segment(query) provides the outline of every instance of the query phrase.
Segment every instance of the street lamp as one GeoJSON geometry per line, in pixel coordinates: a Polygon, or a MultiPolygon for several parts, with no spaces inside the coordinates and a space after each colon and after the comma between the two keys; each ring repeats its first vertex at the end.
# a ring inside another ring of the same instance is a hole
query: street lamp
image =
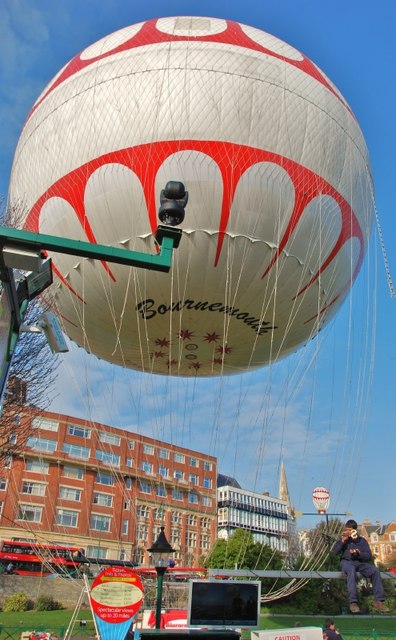
{"type": "Polygon", "coordinates": [[[164,532],[165,527],[161,526],[157,540],[153,543],[152,547],[148,549],[148,552],[153,554],[154,564],[157,575],[157,598],[156,605],[155,628],[160,630],[161,622],[162,594],[164,575],[167,569],[167,562],[163,556],[167,556],[175,551],[167,540],[164,532]]]}

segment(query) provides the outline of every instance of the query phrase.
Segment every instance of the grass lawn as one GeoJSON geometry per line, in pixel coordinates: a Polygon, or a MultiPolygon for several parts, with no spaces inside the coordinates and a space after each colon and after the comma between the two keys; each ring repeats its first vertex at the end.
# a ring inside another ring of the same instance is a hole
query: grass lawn
{"type": "MultiPolygon", "coordinates": [[[[43,630],[52,632],[60,638],[64,635],[73,614],[72,609],[46,612],[31,611],[25,612],[0,613],[0,640],[20,640],[21,631],[43,630]]],[[[345,640],[396,640],[396,616],[340,616],[335,619],[337,627],[345,640]]],[[[265,630],[288,628],[293,628],[297,620],[303,626],[321,626],[327,616],[307,616],[294,614],[289,616],[283,615],[262,615],[260,629],[265,630]]],[[[72,635],[74,637],[91,637],[95,635],[94,627],[90,609],[80,611],[72,635]],[[86,620],[88,625],[80,627],[78,620],[86,620]]],[[[250,632],[243,632],[243,638],[250,638],[250,632]]]]}
{"type": "MultiPolygon", "coordinates": [[[[344,638],[348,636],[348,632],[361,632],[372,633],[374,629],[378,633],[382,633],[393,632],[390,637],[396,638],[396,616],[389,616],[385,617],[375,616],[346,616],[333,617],[338,629],[344,638]]],[[[295,614],[291,616],[280,616],[274,615],[262,617],[260,628],[263,630],[285,628],[293,628],[296,621],[300,622],[302,626],[322,626],[327,616],[307,616],[295,614]]]]}

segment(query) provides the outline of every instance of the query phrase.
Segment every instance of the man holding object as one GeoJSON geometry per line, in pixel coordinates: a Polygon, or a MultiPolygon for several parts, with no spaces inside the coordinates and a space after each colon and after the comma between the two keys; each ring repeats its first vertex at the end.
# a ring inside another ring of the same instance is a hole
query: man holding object
{"type": "Polygon", "coordinates": [[[342,533],[340,538],[333,547],[332,551],[334,554],[341,555],[341,570],[347,574],[347,585],[350,611],[353,613],[360,613],[357,594],[357,573],[364,577],[369,578],[372,584],[375,601],[375,606],[380,612],[388,613],[389,609],[384,603],[385,597],[379,570],[374,564],[370,548],[367,541],[357,533],[357,522],[353,520],[348,520],[345,524],[345,529],[342,533]]]}

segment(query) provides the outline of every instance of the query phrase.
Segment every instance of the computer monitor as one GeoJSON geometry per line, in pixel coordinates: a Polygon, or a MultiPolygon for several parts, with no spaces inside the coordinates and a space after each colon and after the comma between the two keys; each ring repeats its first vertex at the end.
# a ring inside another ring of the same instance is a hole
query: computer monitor
{"type": "Polygon", "coordinates": [[[188,627],[223,628],[255,628],[259,627],[261,583],[257,581],[237,580],[190,580],[189,588],[188,611],[188,627]]]}

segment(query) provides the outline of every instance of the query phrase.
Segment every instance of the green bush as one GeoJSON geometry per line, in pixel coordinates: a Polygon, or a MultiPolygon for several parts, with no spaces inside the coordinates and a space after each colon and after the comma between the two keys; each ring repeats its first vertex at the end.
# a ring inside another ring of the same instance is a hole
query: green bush
{"type": "Polygon", "coordinates": [[[4,603],[3,608],[3,612],[20,612],[29,610],[31,607],[31,602],[25,593],[21,592],[17,592],[7,597],[4,603]]]}
{"type": "Polygon", "coordinates": [[[35,609],[38,611],[46,611],[59,610],[63,608],[61,603],[55,600],[50,596],[41,595],[37,599],[35,605],[35,609]]]}

